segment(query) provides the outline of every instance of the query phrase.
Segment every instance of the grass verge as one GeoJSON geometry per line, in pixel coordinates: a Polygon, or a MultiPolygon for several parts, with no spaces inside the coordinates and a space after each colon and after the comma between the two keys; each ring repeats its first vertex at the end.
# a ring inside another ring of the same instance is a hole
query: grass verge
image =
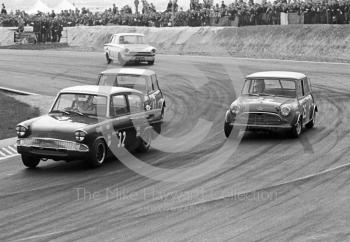
{"type": "Polygon", "coordinates": [[[14,98],[7,95],[1,92],[0,93],[0,121],[1,119],[0,126],[0,139],[10,138],[16,136],[15,128],[18,123],[31,118],[36,117],[40,115],[39,108],[34,108],[27,104],[20,102],[14,98]]]}

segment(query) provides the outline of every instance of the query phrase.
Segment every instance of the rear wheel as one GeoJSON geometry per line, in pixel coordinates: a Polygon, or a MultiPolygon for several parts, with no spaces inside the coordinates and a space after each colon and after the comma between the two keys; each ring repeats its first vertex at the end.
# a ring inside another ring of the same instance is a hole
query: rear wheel
{"type": "Polygon", "coordinates": [[[30,156],[24,155],[22,154],[21,156],[23,164],[27,167],[30,168],[36,168],[40,162],[40,158],[38,158],[30,156]]]}
{"type": "Polygon", "coordinates": [[[139,137],[140,141],[140,144],[138,148],[137,147],[137,151],[142,152],[142,153],[147,152],[150,148],[152,139],[152,135],[150,129],[146,129],[143,133],[141,137],[139,137]]]}
{"type": "Polygon", "coordinates": [[[316,119],[316,113],[314,110],[313,115],[312,120],[310,120],[306,125],[305,124],[306,128],[310,129],[314,127],[316,119]]]}
{"type": "Polygon", "coordinates": [[[110,64],[112,61],[112,59],[110,58],[108,53],[106,53],[106,58],[107,64],[110,64]]]}
{"type": "Polygon", "coordinates": [[[94,168],[100,167],[104,162],[106,160],[107,148],[106,144],[103,140],[99,139],[100,140],[96,140],[91,150],[91,152],[88,162],[89,160],[89,165],[94,168]]]}

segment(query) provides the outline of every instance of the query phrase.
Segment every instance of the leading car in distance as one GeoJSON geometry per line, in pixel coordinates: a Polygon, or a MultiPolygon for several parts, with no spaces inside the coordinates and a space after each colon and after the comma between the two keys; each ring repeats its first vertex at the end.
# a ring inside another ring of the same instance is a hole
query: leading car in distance
{"type": "Polygon", "coordinates": [[[25,121],[17,125],[16,129],[18,138],[17,143],[17,151],[21,156],[24,165],[28,167],[33,168],[37,166],[41,160],[51,159],[68,161],[78,159],[85,160],[93,167],[100,167],[110,153],[110,151],[116,152],[122,148],[144,152],[148,150],[150,146],[152,138],[152,126],[160,125],[160,115],[156,115],[153,110],[146,110],[144,104],[144,95],[140,92],[134,89],[119,87],[77,86],[64,89],[59,93],[49,113],[40,117],[25,121]]]}
{"type": "Polygon", "coordinates": [[[230,106],[225,115],[224,130],[225,136],[236,135],[241,130],[253,131],[264,130],[287,130],[292,137],[299,137],[304,127],[309,128],[314,127],[316,116],[318,110],[312,90],[309,78],[305,74],[294,72],[269,71],[255,73],[247,76],[241,94],[230,106]]]}
{"type": "Polygon", "coordinates": [[[112,36],[109,42],[104,45],[104,50],[107,62],[109,65],[113,61],[118,61],[122,66],[129,62],[134,62],[138,63],[142,62],[146,62],[150,65],[153,65],[155,61],[156,49],[145,42],[143,34],[137,33],[120,33],[112,35],[112,36]]]}

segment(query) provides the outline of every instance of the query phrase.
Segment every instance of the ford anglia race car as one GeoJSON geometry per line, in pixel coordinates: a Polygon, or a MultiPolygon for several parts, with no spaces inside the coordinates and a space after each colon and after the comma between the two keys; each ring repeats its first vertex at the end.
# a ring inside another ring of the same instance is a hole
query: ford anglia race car
{"type": "Polygon", "coordinates": [[[243,88],[241,95],[231,104],[225,115],[224,132],[226,137],[237,135],[240,130],[254,131],[263,130],[287,130],[292,137],[297,137],[301,134],[303,127],[310,128],[314,127],[316,116],[318,109],[311,88],[310,80],[304,74],[292,72],[269,71],[256,73],[247,76],[243,88]]]}
{"type": "Polygon", "coordinates": [[[16,129],[18,138],[17,143],[17,151],[21,156],[24,165],[28,167],[33,168],[37,166],[41,160],[49,159],[70,161],[76,159],[85,160],[93,167],[98,167],[102,165],[108,155],[116,153],[120,149],[137,150],[143,152],[147,151],[150,147],[152,136],[152,128],[161,125],[161,114],[159,110],[146,110],[144,103],[144,95],[140,92],[134,89],[119,87],[114,87],[102,88],[98,86],[79,86],[64,89],[59,93],[49,113],[40,117],[25,121],[17,125],[16,129]]]}
{"type": "Polygon", "coordinates": [[[138,63],[142,62],[146,62],[150,65],[153,65],[155,61],[156,49],[152,46],[145,43],[144,36],[143,34],[135,33],[120,33],[112,35],[112,36],[109,42],[104,45],[104,50],[107,62],[109,65],[113,61],[118,61],[122,65],[123,65],[129,62],[134,62],[138,63]]]}

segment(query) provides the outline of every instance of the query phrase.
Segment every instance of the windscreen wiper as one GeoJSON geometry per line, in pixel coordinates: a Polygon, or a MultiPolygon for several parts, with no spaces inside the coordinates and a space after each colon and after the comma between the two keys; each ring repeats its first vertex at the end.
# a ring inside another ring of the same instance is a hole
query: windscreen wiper
{"type": "Polygon", "coordinates": [[[52,113],[62,113],[68,115],[69,115],[69,112],[62,110],[53,110],[49,112],[52,113]]]}

